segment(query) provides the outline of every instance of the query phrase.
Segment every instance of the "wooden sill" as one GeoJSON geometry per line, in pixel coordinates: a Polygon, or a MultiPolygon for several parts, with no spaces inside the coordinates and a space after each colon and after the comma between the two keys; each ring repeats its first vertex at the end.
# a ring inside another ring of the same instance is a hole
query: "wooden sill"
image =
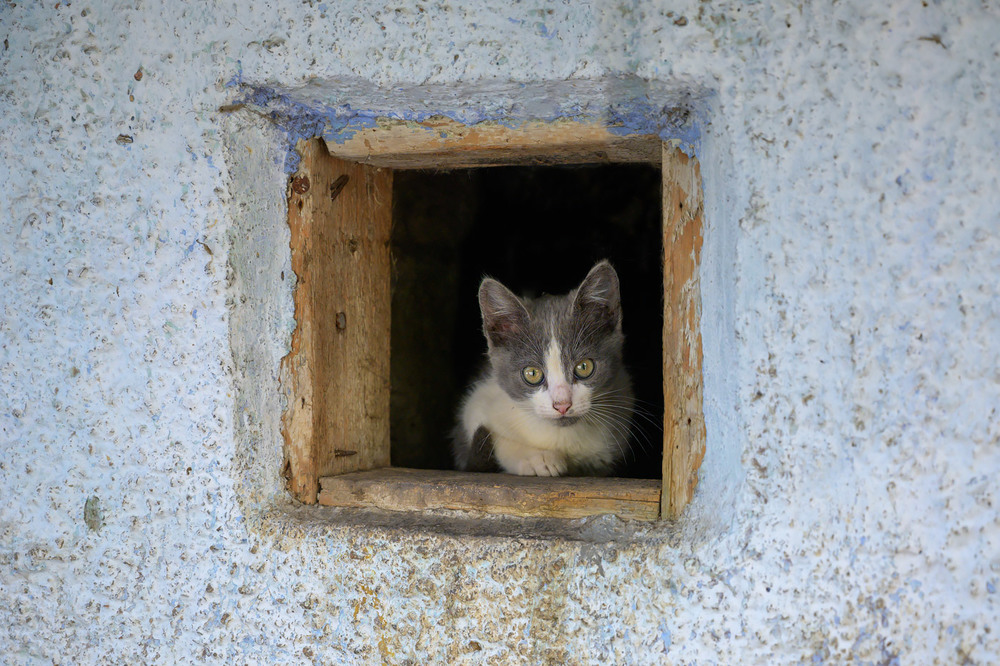
{"type": "Polygon", "coordinates": [[[579,518],[603,514],[614,514],[624,519],[652,521],[660,517],[661,481],[657,479],[596,478],[592,477],[526,477],[503,474],[493,474],[399,468],[389,467],[320,478],[318,503],[327,506],[382,509],[396,511],[420,511],[428,509],[466,510],[529,517],[579,518]]]}

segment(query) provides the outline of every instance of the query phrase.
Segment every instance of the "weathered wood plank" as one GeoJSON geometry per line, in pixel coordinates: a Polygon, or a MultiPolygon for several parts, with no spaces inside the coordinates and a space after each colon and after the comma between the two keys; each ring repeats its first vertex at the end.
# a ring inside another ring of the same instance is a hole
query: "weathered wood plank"
{"type": "Polygon", "coordinates": [[[627,162],[659,163],[661,158],[661,140],[655,135],[616,135],[608,125],[564,120],[549,122],[525,122],[513,127],[490,122],[466,125],[444,117],[436,117],[420,122],[381,118],[377,120],[375,126],[357,131],[343,143],[328,143],[329,152],[338,157],[383,167],[447,169],[479,166],[627,162]]]}
{"type": "Polygon", "coordinates": [[[318,476],[313,455],[314,408],[313,387],[315,332],[311,286],[313,281],[307,273],[307,267],[311,264],[313,215],[312,206],[306,207],[305,184],[311,182],[312,163],[319,143],[300,144],[301,163],[299,171],[289,184],[287,193],[291,252],[291,267],[298,279],[294,297],[294,313],[296,327],[292,334],[290,351],[282,360],[280,371],[280,385],[286,400],[286,406],[282,416],[282,432],[285,443],[285,474],[288,478],[289,489],[296,498],[306,503],[315,503],[318,486],[318,476]]]}
{"type": "Polygon", "coordinates": [[[699,271],[702,242],[703,208],[700,169],[697,160],[664,142],[662,163],[663,183],[664,308],[663,346],[664,352],[664,439],[662,516],[676,519],[693,496],[705,450],[705,426],[703,408],[700,275],[699,271]]]}
{"type": "Polygon", "coordinates": [[[322,140],[300,142],[301,166],[290,182],[288,196],[293,270],[296,274],[295,315],[297,324],[290,354],[283,360],[281,382],[288,401],[283,423],[291,491],[304,503],[315,503],[319,476],[380,467],[389,465],[390,243],[392,171],[330,157],[322,140]]]}
{"type": "Polygon", "coordinates": [[[614,514],[626,519],[653,520],[659,517],[661,485],[659,480],[580,477],[526,477],[503,474],[481,474],[464,472],[386,468],[375,470],[320,478],[319,504],[329,506],[383,509],[397,511],[418,511],[428,509],[464,510],[532,517],[578,518],[602,514],[614,514]]]}

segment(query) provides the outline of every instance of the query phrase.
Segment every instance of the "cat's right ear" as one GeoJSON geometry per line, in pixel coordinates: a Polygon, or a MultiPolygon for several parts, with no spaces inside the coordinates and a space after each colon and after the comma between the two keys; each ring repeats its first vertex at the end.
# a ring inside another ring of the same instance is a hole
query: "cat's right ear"
{"type": "Polygon", "coordinates": [[[483,321],[484,331],[490,347],[502,346],[511,340],[522,335],[527,328],[529,315],[520,299],[502,284],[491,278],[485,278],[479,287],[479,300],[483,321]]]}

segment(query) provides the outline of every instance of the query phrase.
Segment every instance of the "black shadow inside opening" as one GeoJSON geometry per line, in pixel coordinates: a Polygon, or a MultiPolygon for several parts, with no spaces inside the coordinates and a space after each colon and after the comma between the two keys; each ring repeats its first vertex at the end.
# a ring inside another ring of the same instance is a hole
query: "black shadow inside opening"
{"type": "Polygon", "coordinates": [[[654,165],[617,164],[611,165],[540,167],[494,167],[448,171],[396,171],[394,175],[392,251],[393,263],[391,387],[391,459],[394,466],[434,469],[452,469],[450,433],[460,399],[484,361],[486,348],[477,301],[478,284],[485,274],[497,278],[518,294],[564,293],[576,287],[596,261],[607,257],[619,273],[622,294],[625,355],[642,413],[637,415],[625,477],[660,478],[662,455],[662,297],[661,174],[654,165]]]}

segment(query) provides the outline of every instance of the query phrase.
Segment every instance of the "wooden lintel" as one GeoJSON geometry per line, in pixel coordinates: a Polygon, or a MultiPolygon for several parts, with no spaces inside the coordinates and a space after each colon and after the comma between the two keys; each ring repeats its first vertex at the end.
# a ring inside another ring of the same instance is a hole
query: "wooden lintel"
{"type": "Polygon", "coordinates": [[[435,118],[420,122],[380,118],[373,127],[359,130],[343,143],[329,142],[328,148],[331,154],[343,159],[384,167],[411,169],[444,169],[507,165],[541,165],[628,162],[659,164],[661,157],[661,141],[657,135],[619,135],[606,125],[562,119],[550,122],[533,121],[521,123],[513,127],[493,122],[466,125],[447,118],[435,118]]]}
{"type": "Polygon", "coordinates": [[[613,514],[625,519],[655,520],[659,517],[661,485],[660,480],[580,477],[527,477],[508,475],[397,468],[386,468],[320,478],[319,504],[328,506],[383,509],[397,511],[417,511],[429,509],[463,510],[531,517],[579,518],[603,514],[613,514]]]}

